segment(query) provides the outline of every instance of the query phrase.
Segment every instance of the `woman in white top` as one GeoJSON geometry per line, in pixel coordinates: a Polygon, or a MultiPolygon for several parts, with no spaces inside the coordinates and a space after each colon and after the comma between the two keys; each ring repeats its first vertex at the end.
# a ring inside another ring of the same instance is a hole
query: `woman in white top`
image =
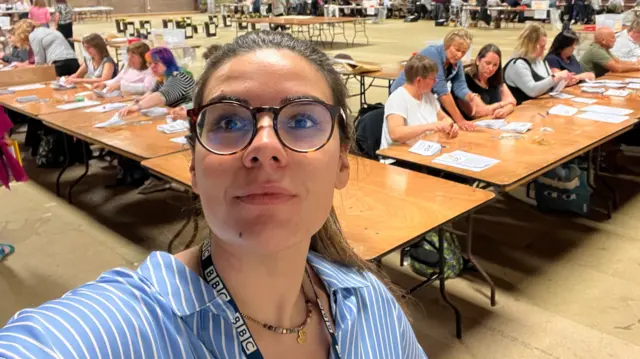
{"type": "Polygon", "coordinates": [[[157,81],[147,64],[145,57],[150,50],[149,46],[143,42],[137,42],[128,46],[127,51],[127,56],[128,60],[127,65],[114,79],[98,83],[92,86],[94,89],[103,90],[108,93],[113,91],[118,90],[132,94],[144,94],[152,90],[157,81]]]}
{"type": "Polygon", "coordinates": [[[553,73],[544,59],[545,50],[547,42],[547,34],[541,24],[537,23],[529,23],[518,37],[518,41],[515,52],[515,56],[506,63],[504,70],[504,80],[516,100],[518,105],[525,101],[538,97],[550,91],[559,83],[563,81],[568,84],[573,83],[573,74],[565,70],[553,73]]]}
{"type": "Polygon", "coordinates": [[[75,74],[71,75],[67,81],[69,83],[77,83],[93,84],[113,79],[118,73],[118,69],[113,59],[110,55],[105,41],[101,35],[93,33],[86,36],[82,39],[82,43],[86,52],[90,56],[85,58],[85,62],[83,63],[75,74]]]}
{"type": "Polygon", "coordinates": [[[457,137],[459,128],[441,109],[438,101],[431,91],[436,80],[437,66],[435,62],[424,55],[416,54],[407,61],[405,68],[406,83],[391,94],[386,102],[380,149],[388,148],[392,143],[404,143],[415,139],[428,132],[441,132],[452,138],[457,137]]]}

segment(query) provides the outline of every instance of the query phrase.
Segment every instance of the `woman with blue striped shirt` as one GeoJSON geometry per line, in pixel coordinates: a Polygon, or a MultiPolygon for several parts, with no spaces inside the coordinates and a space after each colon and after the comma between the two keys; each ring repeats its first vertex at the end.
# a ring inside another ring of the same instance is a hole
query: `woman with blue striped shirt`
{"type": "Polygon", "coordinates": [[[154,251],[137,271],[118,269],[109,271],[96,280],[38,308],[20,311],[0,333],[0,355],[12,358],[318,358],[426,358],[401,307],[376,267],[360,259],[347,244],[332,206],[333,192],[346,186],[351,171],[347,159],[352,130],[345,114],[347,90],[327,56],[311,45],[282,32],[250,32],[225,46],[209,60],[196,90],[190,140],[193,158],[190,170],[193,190],[199,194],[210,233],[204,244],[175,255],[154,251]]]}

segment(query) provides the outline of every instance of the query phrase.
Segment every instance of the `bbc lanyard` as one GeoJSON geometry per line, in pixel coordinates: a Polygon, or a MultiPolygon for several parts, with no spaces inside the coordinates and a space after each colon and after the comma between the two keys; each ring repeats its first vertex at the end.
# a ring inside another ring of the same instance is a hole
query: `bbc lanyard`
{"type": "MultiPolygon", "coordinates": [[[[226,288],[221,277],[220,277],[215,269],[211,255],[211,245],[209,240],[206,240],[203,245],[201,255],[201,266],[204,278],[207,282],[214,290],[218,298],[225,300],[231,307],[233,312],[232,321],[236,334],[240,340],[243,352],[247,359],[264,359],[243,318],[237,305],[226,288]]],[[[332,344],[332,350],[335,359],[341,359],[337,338],[328,317],[314,287],[314,293],[324,321],[331,338],[332,344]]]]}

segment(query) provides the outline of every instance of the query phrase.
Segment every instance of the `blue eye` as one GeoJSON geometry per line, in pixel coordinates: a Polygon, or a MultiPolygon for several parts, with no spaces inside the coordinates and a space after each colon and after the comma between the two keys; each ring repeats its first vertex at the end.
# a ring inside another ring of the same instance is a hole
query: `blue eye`
{"type": "Polygon", "coordinates": [[[236,115],[230,115],[228,116],[220,116],[213,127],[213,131],[232,132],[241,131],[246,130],[251,128],[252,121],[241,117],[236,115]]]}
{"type": "Polygon", "coordinates": [[[293,129],[306,129],[318,126],[319,121],[311,114],[307,113],[300,113],[288,119],[287,127],[293,129]]]}

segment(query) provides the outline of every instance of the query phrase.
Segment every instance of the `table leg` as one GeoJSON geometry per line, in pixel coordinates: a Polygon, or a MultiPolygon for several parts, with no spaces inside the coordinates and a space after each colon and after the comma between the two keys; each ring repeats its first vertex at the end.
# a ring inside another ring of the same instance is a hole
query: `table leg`
{"type": "MultiPolygon", "coordinates": [[[[611,193],[613,209],[617,209],[619,206],[619,199],[618,192],[603,178],[601,178],[602,183],[607,190],[611,193]]],[[[595,169],[594,174],[596,177],[600,175],[600,163],[602,156],[602,147],[598,146],[597,148],[595,169]]]]}
{"type": "Polygon", "coordinates": [[[472,252],[473,226],[473,211],[467,215],[468,217],[467,240],[467,256],[469,260],[483,277],[486,282],[490,287],[490,299],[491,305],[493,308],[496,304],[496,291],[494,283],[488,275],[483,269],[473,256],[472,252]]]}
{"type": "Polygon", "coordinates": [[[449,305],[454,312],[455,317],[456,335],[458,339],[462,339],[462,332],[461,317],[459,309],[451,302],[446,291],[446,287],[445,268],[445,262],[444,243],[445,231],[441,226],[438,230],[438,254],[440,259],[439,262],[439,287],[441,296],[447,305],[449,305]]]}
{"type": "Polygon", "coordinates": [[[194,215],[193,211],[190,211],[190,213],[188,217],[180,228],[174,235],[170,240],[167,247],[167,252],[171,254],[172,252],[172,248],[174,243],[179,237],[186,229],[194,216],[194,215]]]}
{"type": "Polygon", "coordinates": [[[65,163],[63,167],[60,171],[57,177],[56,182],[56,194],[58,197],[61,196],[60,184],[61,178],[62,176],[69,167],[70,163],[70,152],[68,148],[67,141],[67,135],[63,133],[62,137],[64,142],[65,158],[65,163]]]}
{"type": "Polygon", "coordinates": [[[67,198],[68,201],[71,205],[72,201],[72,192],[75,187],[76,186],[85,178],[89,171],[89,165],[90,159],[87,153],[86,145],[83,144],[83,159],[85,162],[85,169],[81,176],[76,179],[71,185],[68,189],[67,198]]]}

